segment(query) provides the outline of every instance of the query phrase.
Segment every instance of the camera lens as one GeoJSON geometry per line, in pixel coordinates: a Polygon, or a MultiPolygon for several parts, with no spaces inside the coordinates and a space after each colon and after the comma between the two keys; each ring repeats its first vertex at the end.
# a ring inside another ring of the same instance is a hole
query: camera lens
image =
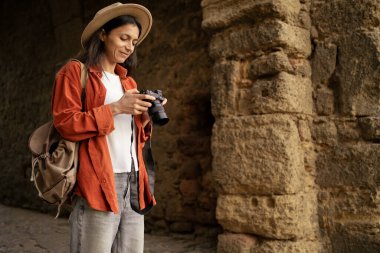
{"type": "Polygon", "coordinates": [[[162,105],[159,100],[154,100],[156,101],[152,101],[152,105],[149,109],[148,112],[154,124],[161,126],[162,126],[168,123],[169,119],[166,114],[162,105]]]}

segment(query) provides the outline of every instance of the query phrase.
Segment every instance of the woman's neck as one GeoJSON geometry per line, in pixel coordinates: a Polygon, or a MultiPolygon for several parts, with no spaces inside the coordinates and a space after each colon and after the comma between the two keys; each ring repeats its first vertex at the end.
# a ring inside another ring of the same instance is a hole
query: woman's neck
{"type": "Polygon", "coordinates": [[[108,60],[106,56],[103,56],[100,60],[100,64],[103,70],[110,73],[114,73],[115,68],[116,64],[117,63],[112,63],[108,60]]]}

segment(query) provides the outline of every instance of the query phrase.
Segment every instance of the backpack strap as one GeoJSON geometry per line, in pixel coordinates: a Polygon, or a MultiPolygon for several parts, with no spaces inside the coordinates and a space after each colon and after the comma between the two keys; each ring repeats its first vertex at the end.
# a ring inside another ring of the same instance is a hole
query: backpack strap
{"type": "Polygon", "coordinates": [[[86,91],[86,87],[88,80],[88,71],[86,65],[82,63],[82,62],[77,59],[71,59],[71,61],[76,61],[80,63],[81,69],[81,77],[80,75],[82,90],[81,98],[82,106],[82,111],[84,111],[85,106],[86,91]]]}

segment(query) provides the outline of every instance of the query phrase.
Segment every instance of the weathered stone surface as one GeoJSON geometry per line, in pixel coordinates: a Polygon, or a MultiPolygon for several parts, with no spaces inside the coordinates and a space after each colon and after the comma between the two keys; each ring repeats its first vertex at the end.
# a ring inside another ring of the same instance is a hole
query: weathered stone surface
{"type": "Polygon", "coordinates": [[[318,197],[319,201],[320,209],[323,210],[323,214],[328,217],[325,218],[332,220],[339,219],[349,221],[351,217],[375,217],[380,216],[380,200],[379,196],[380,190],[374,189],[364,189],[364,188],[345,186],[347,187],[338,187],[330,189],[321,190],[318,197]]]}
{"type": "Polygon", "coordinates": [[[282,72],[280,74],[272,78],[266,79],[260,79],[253,83],[251,89],[242,89],[237,92],[238,102],[238,108],[242,113],[240,114],[256,114],[275,113],[279,112],[284,113],[299,113],[312,114],[312,89],[310,79],[292,75],[282,72]]]}
{"type": "Polygon", "coordinates": [[[236,103],[234,97],[238,88],[236,84],[241,81],[240,71],[240,67],[241,63],[236,61],[223,61],[215,64],[213,68],[213,73],[211,89],[211,104],[212,112],[214,116],[218,117],[222,115],[235,115],[236,111],[236,103]]]}
{"type": "Polygon", "coordinates": [[[232,62],[224,62],[214,65],[215,75],[213,78],[212,91],[212,113],[217,116],[221,115],[225,116],[230,115],[245,115],[271,113],[294,113],[292,112],[312,114],[312,88],[310,79],[299,76],[292,75],[285,72],[281,72],[277,75],[263,79],[251,80],[247,79],[249,75],[249,71],[245,74],[241,74],[245,69],[249,68],[248,63],[230,61],[232,62]],[[245,87],[242,83],[248,84],[245,87]]]}
{"type": "Polygon", "coordinates": [[[327,85],[330,78],[334,72],[336,67],[337,47],[336,45],[332,44],[317,43],[315,46],[314,52],[312,60],[312,80],[314,85],[323,84],[327,85]]]}
{"type": "Polygon", "coordinates": [[[318,242],[316,241],[294,241],[272,240],[264,241],[260,240],[256,237],[245,234],[239,234],[225,233],[218,236],[218,241],[217,252],[220,253],[316,253],[323,252],[318,242]]]}
{"type": "Polygon", "coordinates": [[[336,146],[329,148],[318,154],[317,162],[317,170],[318,174],[317,178],[317,182],[320,186],[324,187],[353,186],[373,189],[377,187],[380,181],[380,153],[379,144],[358,143],[351,145],[349,144],[336,146]]]}
{"type": "Polygon", "coordinates": [[[352,141],[356,141],[361,138],[361,131],[356,117],[340,117],[334,119],[334,122],[337,128],[339,141],[345,142],[352,141]]]}
{"type": "Polygon", "coordinates": [[[311,51],[310,35],[308,30],[289,25],[280,21],[275,20],[269,21],[253,25],[255,26],[244,25],[227,29],[213,36],[210,43],[210,55],[215,59],[233,57],[242,58],[253,54],[258,51],[267,51],[276,48],[282,48],[287,54],[302,57],[306,57],[310,55],[311,51]]]}
{"type": "Polygon", "coordinates": [[[337,81],[333,84],[337,92],[339,92],[339,100],[340,110],[342,113],[356,116],[370,116],[380,113],[380,67],[380,37],[378,36],[380,30],[368,32],[358,32],[343,36],[338,45],[339,49],[339,66],[336,72],[336,77],[337,81]]]}
{"type": "Polygon", "coordinates": [[[374,217],[373,220],[347,221],[349,222],[337,222],[335,225],[336,229],[332,237],[333,242],[332,249],[333,247],[332,253],[339,253],[343,252],[348,253],[369,253],[380,252],[380,225],[379,218],[374,217]]]}
{"type": "Polygon", "coordinates": [[[333,146],[337,143],[337,129],[334,123],[334,122],[324,119],[316,119],[313,126],[312,131],[312,136],[315,143],[320,144],[326,145],[333,146]]]}
{"type": "Polygon", "coordinates": [[[310,13],[314,24],[317,28],[319,33],[319,37],[322,38],[337,36],[339,34],[345,34],[350,33],[364,27],[365,28],[377,27],[380,22],[380,15],[379,0],[367,0],[353,1],[341,0],[325,1],[311,0],[311,9],[310,13]]]}
{"type": "Polygon", "coordinates": [[[211,0],[203,0],[201,4],[202,5],[203,15],[202,27],[208,29],[216,29],[226,27],[239,21],[244,21],[251,20],[255,22],[261,19],[269,18],[276,18],[284,21],[291,22],[297,20],[301,5],[298,0],[270,0],[262,1],[250,0],[237,3],[236,1],[232,0],[215,1],[211,0]]]}
{"type": "Polygon", "coordinates": [[[225,234],[220,234],[218,237],[218,241],[217,252],[220,253],[251,253],[251,249],[253,248],[259,243],[256,237],[244,234],[240,234],[224,233],[225,234]]]}
{"type": "Polygon", "coordinates": [[[316,96],[316,109],[318,114],[321,115],[329,115],[333,114],[334,110],[334,96],[333,91],[325,87],[320,87],[322,88],[318,88],[315,92],[316,96]]]}
{"type": "Polygon", "coordinates": [[[316,253],[325,252],[326,249],[322,249],[319,242],[317,241],[288,241],[273,240],[269,241],[266,241],[261,245],[256,248],[252,249],[250,253],[304,253],[316,253]]]}
{"type": "Polygon", "coordinates": [[[301,194],[295,195],[252,196],[234,195],[219,195],[216,214],[217,219],[224,228],[229,231],[239,233],[249,233],[272,239],[291,239],[302,238],[315,239],[316,235],[314,226],[317,220],[316,211],[316,196],[301,194]]]}
{"type": "Polygon", "coordinates": [[[282,50],[277,52],[271,53],[267,55],[262,56],[253,60],[250,64],[250,70],[249,68],[248,78],[253,81],[261,77],[270,76],[276,75],[281,72],[293,72],[293,68],[286,54],[282,50]]]}
{"type": "Polygon", "coordinates": [[[363,137],[367,140],[379,141],[380,139],[380,116],[376,117],[368,117],[360,118],[359,121],[359,125],[363,133],[363,137]]]}
{"type": "Polygon", "coordinates": [[[256,116],[233,118],[226,118],[218,120],[214,126],[212,144],[212,151],[214,159],[213,164],[213,171],[217,188],[220,192],[234,194],[245,194],[249,192],[251,194],[276,194],[297,193],[302,187],[302,179],[304,170],[303,159],[303,155],[296,125],[289,116],[281,115],[268,115],[266,116],[256,116]]]}
{"type": "Polygon", "coordinates": [[[311,136],[311,132],[310,125],[311,125],[310,120],[304,119],[302,119],[298,121],[298,128],[300,139],[301,141],[305,141],[310,142],[312,138],[311,136]]]}

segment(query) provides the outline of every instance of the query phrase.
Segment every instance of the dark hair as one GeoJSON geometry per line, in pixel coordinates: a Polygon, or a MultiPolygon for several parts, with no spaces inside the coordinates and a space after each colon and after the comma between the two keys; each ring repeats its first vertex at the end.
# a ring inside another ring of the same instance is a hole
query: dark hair
{"type": "MultiPolygon", "coordinates": [[[[76,58],[81,61],[87,66],[98,66],[99,64],[101,55],[104,53],[104,42],[100,40],[99,35],[103,29],[107,35],[114,29],[121,26],[128,24],[132,24],[137,26],[139,30],[139,37],[141,33],[141,26],[134,16],[127,15],[123,15],[115,18],[109,21],[96,31],[91,36],[83,46],[77,55],[76,58]]],[[[133,52],[124,63],[120,64],[128,70],[128,74],[137,67],[137,57],[136,46],[133,52]]]]}

